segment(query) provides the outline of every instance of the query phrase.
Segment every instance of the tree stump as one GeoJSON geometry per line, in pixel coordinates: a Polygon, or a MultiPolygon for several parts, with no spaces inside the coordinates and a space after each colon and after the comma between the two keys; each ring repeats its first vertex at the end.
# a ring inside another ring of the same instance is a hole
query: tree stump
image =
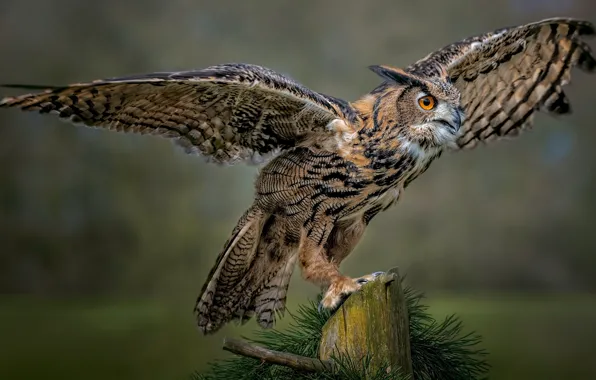
{"type": "Polygon", "coordinates": [[[329,360],[334,356],[349,356],[352,360],[360,361],[368,355],[370,362],[370,369],[372,373],[380,369],[390,372],[395,366],[400,367],[404,375],[412,375],[412,366],[409,333],[409,323],[406,300],[397,268],[393,268],[373,281],[365,285],[359,292],[352,294],[327,322],[324,327],[319,351],[321,360],[329,360]]]}

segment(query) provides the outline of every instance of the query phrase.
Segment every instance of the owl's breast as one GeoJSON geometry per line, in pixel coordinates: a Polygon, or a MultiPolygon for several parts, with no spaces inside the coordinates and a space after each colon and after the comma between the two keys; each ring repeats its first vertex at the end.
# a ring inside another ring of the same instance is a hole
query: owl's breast
{"type": "Polygon", "coordinates": [[[257,201],[263,209],[273,213],[300,218],[310,218],[315,212],[337,220],[342,220],[361,217],[365,214],[369,215],[389,208],[396,202],[407,184],[424,171],[436,155],[416,154],[410,151],[394,152],[383,152],[381,148],[364,155],[356,154],[344,157],[332,152],[303,147],[297,147],[283,153],[274,159],[262,169],[256,184],[257,201]]]}
{"type": "Polygon", "coordinates": [[[441,155],[441,150],[423,150],[416,146],[405,146],[401,151],[399,155],[396,155],[389,159],[384,160],[383,167],[378,167],[371,176],[372,180],[371,186],[367,189],[366,206],[359,212],[365,212],[371,210],[376,210],[383,211],[389,208],[396,203],[406,186],[427,170],[432,162],[441,155]]]}

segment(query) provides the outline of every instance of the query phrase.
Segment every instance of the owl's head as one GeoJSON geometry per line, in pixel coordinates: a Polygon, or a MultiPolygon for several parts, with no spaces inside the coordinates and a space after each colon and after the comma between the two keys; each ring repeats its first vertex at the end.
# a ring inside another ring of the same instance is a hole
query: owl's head
{"type": "Polygon", "coordinates": [[[461,126],[464,120],[464,112],[460,105],[460,93],[449,81],[446,76],[423,78],[412,75],[402,70],[385,66],[371,66],[370,69],[387,81],[383,87],[384,89],[378,100],[374,117],[377,123],[388,123],[397,128],[399,136],[410,141],[437,147],[454,144],[461,126]]]}

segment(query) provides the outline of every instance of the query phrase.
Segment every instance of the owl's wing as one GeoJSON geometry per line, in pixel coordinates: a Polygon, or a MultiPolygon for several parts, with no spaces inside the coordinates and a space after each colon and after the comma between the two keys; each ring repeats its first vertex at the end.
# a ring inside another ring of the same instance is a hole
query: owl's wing
{"type": "Polygon", "coordinates": [[[312,91],[291,79],[263,67],[245,64],[224,64],[195,71],[151,74],[110,79],[47,89],[40,93],[5,98],[0,100],[0,107],[17,107],[27,111],[51,112],[73,122],[119,131],[159,135],[174,139],[190,152],[198,152],[216,162],[231,163],[260,157],[269,153],[299,145],[320,144],[351,131],[357,121],[356,113],[347,102],[312,91]]]}
{"type": "Polygon", "coordinates": [[[516,135],[522,130],[530,127],[535,111],[542,110],[557,114],[569,113],[571,109],[562,87],[570,81],[571,69],[576,66],[591,73],[596,67],[596,61],[587,45],[580,37],[595,34],[594,26],[588,22],[561,18],[545,20],[521,26],[506,28],[451,44],[410,66],[407,71],[424,76],[447,76],[461,93],[461,104],[466,114],[461,136],[457,141],[459,148],[471,148],[481,141],[488,141],[502,137],[516,135]]]}

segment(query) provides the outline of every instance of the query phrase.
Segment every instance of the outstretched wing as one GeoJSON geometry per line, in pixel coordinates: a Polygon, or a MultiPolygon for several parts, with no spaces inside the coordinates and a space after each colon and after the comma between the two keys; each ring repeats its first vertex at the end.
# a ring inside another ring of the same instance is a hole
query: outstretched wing
{"type": "Polygon", "coordinates": [[[594,26],[588,22],[570,19],[549,19],[526,25],[502,29],[455,43],[429,55],[409,67],[406,71],[425,76],[442,76],[446,74],[461,93],[461,104],[465,111],[466,117],[458,143],[459,148],[473,147],[480,141],[488,141],[504,136],[517,135],[521,130],[531,127],[534,111],[541,110],[557,114],[569,113],[571,109],[562,87],[570,81],[571,69],[576,66],[588,72],[594,72],[596,61],[592,55],[589,47],[580,37],[595,34],[594,26]]]}
{"type": "Polygon", "coordinates": [[[198,152],[217,162],[231,163],[242,160],[251,159],[300,144],[306,145],[328,139],[338,133],[349,132],[358,118],[348,103],[310,90],[298,83],[271,70],[256,65],[240,64],[223,64],[196,71],[169,73],[160,73],[103,80],[48,89],[40,93],[0,99],[0,107],[17,107],[27,111],[52,112],[73,122],[119,131],[158,135],[175,139],[190,152],[198,152]]]}

